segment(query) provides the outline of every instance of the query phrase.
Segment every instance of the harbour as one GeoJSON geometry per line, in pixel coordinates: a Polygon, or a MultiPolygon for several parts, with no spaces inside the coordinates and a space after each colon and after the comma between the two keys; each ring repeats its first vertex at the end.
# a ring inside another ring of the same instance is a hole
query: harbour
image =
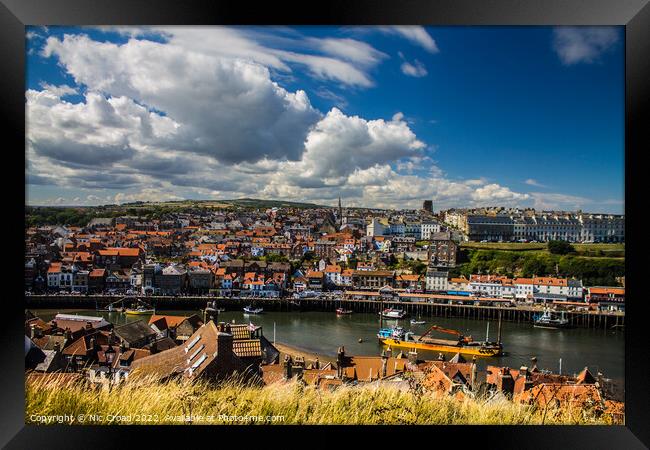
{"type": "MultiPolygon", "coordinates": [[[[240,308],[229,308],[218,315],[220,322],[253,323],[263,327],[264,334],[269,340],[285,344],[311,354],[335,357],[338,346],[344,346],[349,353],[359,355],[379,355],[384,348],[376,337],[382,321],[384,327],[398,325],[417,334],[423,333],[432,325],[457,330],[476,340],[495,340],[497,331],[497,319],[481,320],[468,317],[423,317],[425,324],[411,326],[408,315],[404,320],[381,319],[376,312],[357,312],[347,315],[336,315],[334,306],[330,311],[291,310],[285,311],[267,309],[266,304],[262,314],[247,314],[240,308]],[[485,336],[489,324],[489,336],[485,336]]],[[[548,329],[534,328],[532,322],[504,321],[502,325],[503,355],[477,358],[478,367],[483,370],[488,364],[514,367],[529,366],[531,357],[536,357],[538,366],[557,372],[561,364],[563,373],[577,373],[586,366],[595,373],[601,372],[623,387],[624,377],[624,333],[620,328],[608,329],[598,328],[548,329]]],[[[117,325],[140,320],[148,321],[149,315],[128,315],[117,312],[108,312],[85,308],[35,308],[30,310],[45,321],[50,320],[58,313],[100,316],[117,325]]],[[[202,317],[203,309],[199,307],[183,309],[157,309],[156,314],[180,315],[185,316],[196,314],[202,317]]],[[[439,352],[417,351],[422,359],[435,359],[439,357],[439,352]]],[[[448,353],[444,357],[449,358],[454,354],[448,353]]]]}

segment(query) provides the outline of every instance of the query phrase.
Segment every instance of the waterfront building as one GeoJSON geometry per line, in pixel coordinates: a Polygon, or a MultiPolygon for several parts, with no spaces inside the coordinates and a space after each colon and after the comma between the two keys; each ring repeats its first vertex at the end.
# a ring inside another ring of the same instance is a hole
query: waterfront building
{"type": "Polygon", "coordinates": [[[448,272],[429,269],[426,274],[426,290],[430,292],[440,292],[449,290],[448,276],[448,272]]]}
{"type": "Polygon", "coordinates": [[[602,310],[619,311],[624,311],[625,307],[625,287],[588,287],[586,298],[587,303],[598,305],[598,308],[602,310]]]}
{"type": "Polygon", "coordinates": [[[365,289],[378,289],[386,285],[393,286],[395,276],[393,271],[379,270],[355,270],[352,275],[352,283],[354,287],[365,289]]]}

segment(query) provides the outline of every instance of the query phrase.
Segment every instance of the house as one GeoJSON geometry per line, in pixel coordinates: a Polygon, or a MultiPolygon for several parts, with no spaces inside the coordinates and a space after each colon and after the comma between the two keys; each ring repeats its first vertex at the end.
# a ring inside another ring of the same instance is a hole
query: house
{"type": "Polygon", "coordinates": [[[429,268],[427,271],[425,279],[426,281],[426,290],[430,292],[440,292],[449,290],[448,276],[448,272],[436,270],[429,268]]]}
{"type": "Polygon", "coordinates": [[[599,309],[615,311],[616,310],[624,310],[625,306],[625,287],[588,287],[587,292],[586,301],[591,304],[597,304],[599,309]]]}
{"type": "Polygon", "coordinates": [[[325,276],[325,280],[326,284],[333,285],[341,285],[341,276],[342,270],[341,266],[337,265],[326,265],[324,272],[325,276]]]}
{"type": "Polygon", "coordinates": [[[422,290],[424,287],[423,276],[416,274],[401,274],[396,276],[395,283],[397,288],[413,290],[422,290]]]}
{"type": "Polygon", "coordinates": [[[391,286],[394,284],[394,278],[395,276],[393,271],[379,270],[355,270],[352,275],[352,283],[354,287],[365,289],[378,289],[386,285],[391,286]]]}
{"type": "Polygon", "coordinates": [[[160,275],[156,277],[157,286],[160,290],[160,293],[164,295],[177,295],[187,286],[187,271],[180,266],[171,265],[162,269],[160,275]]]}
{"type": "Polygon", "coordinates": [[[129,380],[150,376],[163,380],[178,377],[190,379],[205,378],[212,380],[222,380],[234,375],[241,375],[248,377],[257,374],[257,368],[249,368],[243,360],[234,353],[233,346],[233,335],[229,324],[217,324],[213,321],[209,321],[198,329],[183,345],[146,357],[133,361],[130,369],[129,380]]]}
{"type": "Polygon", "coordinates": [[[139,320],[140,321],[131,322],[114,328],[115,335],[123,342],[124,342],[127,348],[143,348],[153,343],[157,338],[157,333],[143,321],[139,320]]]}
{"type": "Polygon", "coordinates": [[[324,283],[325,277],[324,272],[320,271],[313,271],[311,270],[307,272],[306,277],[309,289],[314,290],[322,290],[324,283]]]}
{"type": "Polygon", "coordinates": [[[149,321],[149,325],[154,332],[156,332],[158,338],[168,337],[180,344],[188,339],[203,323],[201,319],[197,314],[190,316],[152,315],[149,321]]]}
{"type": "Polygon", "coordinates": [[[477,381],[477,364],[473,361],[469,363],[458,353],[448,361],[442,360],[422,362],[418,364],[418,369],[422,371],[423,375],[421,381],[423,388],[430,391],[449,394],[454,394],[468,390],[472,390],[476,385],[477,381]]]}

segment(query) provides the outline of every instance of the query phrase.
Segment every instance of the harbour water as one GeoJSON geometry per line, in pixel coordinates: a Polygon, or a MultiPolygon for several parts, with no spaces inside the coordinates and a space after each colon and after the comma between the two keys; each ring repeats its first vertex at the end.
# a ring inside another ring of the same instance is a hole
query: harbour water
{"type": "MultiPolygon", "coordinates": [[[[531,366],[530,357],[537,357],[538,367],[558,372],[561,358],[562,374],[576,374],[586,366],[595,374],[601,372],[622,387],[624,378],[624,331],[581,328],[560,330],[535,328],[530,324],[503,321],[502,326],[502,339],[506,355],[478,360],[480,370],[488,364],[514,367],[531,366]]],[[[264,335],[271,341],[275,340],[313,353],[334,356],[339,346],[345,346],[346,353],[354,355],[378,355],[382,349],[375,336],[380,325],[378,314],[358,313],[346,316],[338,316],[333,312],[265,312],[259,315],[249,315],[239,311],[227,311],[219,314],[219,321],[242,323],[252,322],[263,327],[264,335]]],[[[384,326],[399,325],[418,334],[423,332],[433,324],[456,330],[479,341],[486,338],[487,321],[461,318],[427,317],[424,325],[411,326],[408,318],[401,320],[384,320],[384,326]]],[[[94,310],[48,310],[31,310],[45,321],[50,320],[59,312],[63,313],[105,317],[109,321],[117,325],[139,320],[148,321],[150,316],[132,316],[114,312],[98,312],[94,310]]],[[[181,315],[202,314],[201,310],[187,311],[157,311],[157,314],[181,315]]],[[[489,340],[497,340],[497,320],[491,320],[489,327],[489,340]]],[[[437,353],[418,352],[421,359],[436,359],[437,353]]],[[[435,333],[436,337],[452,339],[456,336],[435,333]]]]}

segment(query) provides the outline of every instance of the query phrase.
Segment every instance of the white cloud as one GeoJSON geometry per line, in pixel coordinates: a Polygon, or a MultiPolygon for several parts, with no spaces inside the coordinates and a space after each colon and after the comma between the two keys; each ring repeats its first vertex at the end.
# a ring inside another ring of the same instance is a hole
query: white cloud
{"type": "MultiPolygon", "coordinates": [[[[345,114],[336,107],[324,114],[314,108],[304,90],[288,91],[272,80],[277,73],[292,73],[288,64],[301,64],[314,76],[357,87],[372,82],[366,72],[386,55],[356,40],[328,39],[305,42],[299,34],[288,37],[325,55],[308,55],[293,51],[275,51],[256,43],[256,36],[220,27],[203,29],[170,28],[145,31],[165,33],[166,43],[133,38],[120,45],[94,41],[85,35],[67,35],[61,39],[49,37],[43,51],[44,56],[56,58],[62,69],[74,79],[79,87],[42,85],[42,89],[26,91],[28,183],[43,199],[42,189],[53,186],[62,191],[71,192],[85,204],[95,204],[219,197],[223,198],[252,197],[308,200],[328,205],[340,195],[362,206],[393,207],[419,207],[424,197],[451,206],[525,202],[529,197],[497,184],[486,184],[485,180],[449,180],[425,153],[428,145],[418,138],[401,111],[388,118],[367,118],[345,114]],[[83,99],[75,104],[65,100],[65,96],[83,92],[83,99]]],[[[316,94],[341,100],[326,87],[316,94]]],[[[425,44],[427,40],[416,30],[414,34],[425,44]]],[[[132,37],[143,31],[131,30],[132,37]]]]}
{"type": "Polygon", "coordinates": [[[511,203],[525,200],[529,198],[529,194],[522,194],[511,191],[509,188],[492,183],[494,184],[489,184],[476,189],[471,195],[473,200],[480,203],[496,202],[499,204],[511,204],[511,203]]]}
{"type": "Polygon", "coordinates": [[[602,54],[613,46],[618,40],[618,34],[616,28],[602,26],[604,27],[558,27],[554,29],[553,36],[553,47],[563,64],[568,65],[580,63],[592,63],[598,60],[602,54]]]}
{"type": "Polygon", "coordinates": [[[420,61],[416,59],[413,63],[407,62],[409,61],[404,61],[401,65],[401,69],[404,74],[408,76],[417,77],[425,77],[428,73],[425,66],[420,61]]]}
{"type": "Polygon", "coordinates": [[[422,26],[392,26],[390,27],[380,27],[381,30],[387,33],[399,35],[400,36],[423,48],[430,53],[438,53],[439,51],[438,47],[435,41],[422,26]]]}
{"type": "Polygon", "coordinates": [[[594,204],[593,200],[583,197],[563,194],[559,193],[549,193],[531,192],[530,195],[533,200],[533,205],[536,209],[545,210],[574,210],[583,208],[589,204],[594,204]]]}
{"type": "Polygon", "coordinates": [[[525,180],[525,184],[532,186],[544,188],[548,187],[547,186],[538,182],[537,180],[530,178],[525,180]]]}

